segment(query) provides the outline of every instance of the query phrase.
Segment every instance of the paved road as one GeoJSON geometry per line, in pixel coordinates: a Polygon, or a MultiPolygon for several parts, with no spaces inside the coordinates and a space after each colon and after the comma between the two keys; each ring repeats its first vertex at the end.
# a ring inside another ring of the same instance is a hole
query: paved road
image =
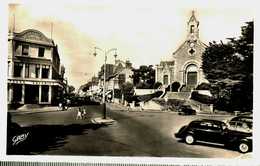
{"type": "MultiPolygon", "coordinates": [[[[108,110],[108,116],[117,121],[113,125],[105,126],[99,125],[99,126],[91,124],[91,118],[100,117],[102,116],[102,112],[100,106],[88,106],[88,118],[85,120],[75,120],[76,110],[56,112],[40,113],[21,115],[13,115],[13,120],[22,126],[31,130],[33,134],[34,141],[34,145],[29,148],[31,153],[35,154],[62,155],[80,155],[103,156],[153,156],[157,157],[161,156],[168,157],[191,157],[224,158],[232,158],[241,155],[238,152],[225,149],[221,146],[200,144],[192,145],[188,145],[175,139],[173,133],[177,132],[180,127],[194,119],[203,118],[203,115],[187,116],[181,116],[174,113],[166,112],[161,113],[155,112],[134,112],[116,111],[108,110]]],[[[218,116],[210,118],[221,119],[224,117],[218,116]]]]}

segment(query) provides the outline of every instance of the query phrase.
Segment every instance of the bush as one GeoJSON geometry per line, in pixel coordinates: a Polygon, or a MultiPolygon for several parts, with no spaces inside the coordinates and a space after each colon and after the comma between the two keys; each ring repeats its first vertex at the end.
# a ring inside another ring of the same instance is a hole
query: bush
{"type": "Polygon", "coordinates": [[[145,101],[145,102],[157,97],[161,96],[163,92],[161,91],[157,91],[157,92],[150,94],[145,95],[137,96],[136,100],[137,98],[137,101],[141,102],[139,101],[145,101]]]}
{"type": "Polygon", "coordinates": [[[122,91],[119,89],[114,89],[114,97],[120,99],[121,99],[122,95],[122,91]]]}
{"type": "Polygon", "coordinates": [[[167,92],[170,91],[170,85],[168,85],[165,89],[167,92]]]}
{"type": "Polygon", "coordinates": [[[196,90],[210,90],[211,89],[211,85],[208,83],[203,83],[199,84],[196,88],[196,90]]]}
{"type": "Polygon", "coordinates": [[[178,92],[178,90],[180,87],[181,86],[179,82],[173,82],[173,83],[169,85],[166,87],[166,91],[178,92]]]}
{"type": "Polygon", "coordinates": [[[178,90],[180,87],[180,83],[178,82],[173,82],[171,86],[172,86],[172,91],[174,92],[178,92],[178,90]]]}
{"type": "Polygon", "coordinates": [[[206,95],[199,94],[197,91],[193,91],[191,94],[191,99],[198,101],[205,104],[213,104],[214,102],[214,98],[206,95]]]}
{"type": "Polygon", "coordinates": [[[148,83],[144,82],[139,82],[136,86],[137,89],[150,89],[151,87],[148,83]]]}
{"type": "Polygon", "coordinates": [[[162,87],[162,83],[161,82],[157,82],[153,85],[153,89],[158,89],[161,85],[162,87]]]}
{"type": "Polygon", "coordinates": [[[127,82],[121,85],[123,86],[121,88],[122,92],[123,96],[124,94],[124,98],[127,102],[131,102],[132,100],[133,95],[134,93],[133,89],[134,87],[132,83],[127,82]]]}

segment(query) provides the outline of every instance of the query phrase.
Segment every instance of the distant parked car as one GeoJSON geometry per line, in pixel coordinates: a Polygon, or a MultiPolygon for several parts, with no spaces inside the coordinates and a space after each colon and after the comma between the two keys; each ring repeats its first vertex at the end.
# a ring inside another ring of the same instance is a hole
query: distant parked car
{"type": "Polygon", "coordinates": [[[231,130],[236,130],[244,132],[252,132],[253,128],[253,118],[252,114],[245,114],[237,116],[236,116],[231,119],[227,121],[228,127],[231,130]]]}
{"type": "Polygon", "coordinates": [[[192,109],[192,107],[188,105],[184,105],[180,107],[178,113],[180,115],[196,115],[196,110],[192,109]]]}
{"type": "Polygon", "coordinates": [[[197,141],[205,141],[203,142],[222,144],[228,147],[236,148],[236,149],[242,153],[246,153],[252,150],[252,133],[238,131],[236,130],[229,130],[227,124],[221,121],[215,120],[205,119],[201,119],[203,120],[195,120],[189,123],[188,125],[181,127],[177,133],[175,133],[175,137],[178,138],[182,139],[188,144],[193,144],[197,141]]]}

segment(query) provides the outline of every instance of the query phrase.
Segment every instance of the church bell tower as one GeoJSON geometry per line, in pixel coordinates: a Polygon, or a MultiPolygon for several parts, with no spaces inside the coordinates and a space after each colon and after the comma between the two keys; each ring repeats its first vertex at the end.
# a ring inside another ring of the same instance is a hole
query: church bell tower
{"type": "Polygon", "coordinates": [[[196,42],[199,38],[199,22],[196,18],[195,15],[195,11],[192,11],[192,14],[187,24],[187,41],[192,42],[196,42]]]}

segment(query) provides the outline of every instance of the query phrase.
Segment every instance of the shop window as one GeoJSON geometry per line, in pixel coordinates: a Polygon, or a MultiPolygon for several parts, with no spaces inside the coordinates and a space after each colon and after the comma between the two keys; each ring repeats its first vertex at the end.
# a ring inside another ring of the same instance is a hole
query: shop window
{"type": "Polygon", "coordinates": [[[13,100],[14,102],[18,102],[22,101],[22,85],[20,84],[13,84],[13,91],[15,95],[13,95],[13,100]]]}
{"type": "Polygon", "coordinates": [[[45,48],[40,47],[38,50],[38,57],[44,57],[45,48]]]}
{"type": "Polygon", "coordinates": [[[41,98],[42,102],[48,102],[49,94],[49,86],[43,85],[42,88],[41,98]]]}

